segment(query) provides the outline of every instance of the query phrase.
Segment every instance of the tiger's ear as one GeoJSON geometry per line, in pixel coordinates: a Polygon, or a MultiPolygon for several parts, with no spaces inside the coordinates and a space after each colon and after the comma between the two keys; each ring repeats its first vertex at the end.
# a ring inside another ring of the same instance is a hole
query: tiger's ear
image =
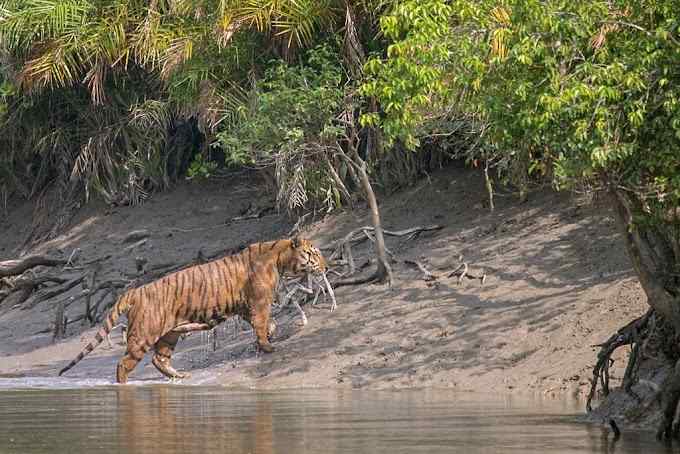
{"type": "Polygon", "coordinates": [[[296,235],[292,240],[292,244],[293,248],[297,249],[298,248],[301,246],[301,242],[302,242],[300,237],[296,235]]]}

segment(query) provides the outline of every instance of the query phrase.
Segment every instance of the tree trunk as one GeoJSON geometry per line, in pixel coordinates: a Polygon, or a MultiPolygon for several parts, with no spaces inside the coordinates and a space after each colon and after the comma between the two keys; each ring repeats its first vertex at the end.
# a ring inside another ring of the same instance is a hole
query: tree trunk
{"type": "Polygon", "coordinates": [[[493,185],[491,179],[489,175],[489,162],[487,158],[485,161],[484,174],[485,182],[488,198],[489,208],[490,212],[494,212],[494,198],[493,185]]]}
{"type": "MultiPolygon", "coordinates": [[[[635,195],[609,185],[612,202],[614,206],[617,224],[622,234],[628,254],[646,296],[649,305],[665,322],[669,331],[663,337],[667,344],[665,348],[672,347],[677,352],[677,335],[680,331],[680,298],[676,296],[680,294],[678,280],[672,276],[677,269],[680,258],[676,254],[677,248],[673,242],[673,227],[667,230],[665,225],[653,223],[663,221],[655,218],[651,224],[634,223],[634,213],[643,213],[641,202],[635,195]]],[[[668,438],[676,434],[678,427],[674,427],[673,423],[680,398],[680,363],[673,355],[669,358],[673,366],[671,371],[662,384],[655,398],[661,402],[663,417],[656,436],[668,438]]],[[[628,361],[635,360],[636,355],[631,355],[628,361]]]]}
{"type": "Polygon", "coordinates": [[[372,222],[374,229],[378,259],[376,275],[376,282],[392,284],[392,273],[391,268],[387,259],[386,249],[377,200],[368,176],[366,168],[366,162],[355,156],[360,162],[357,168],[362,185],[366,194],[372,217],[372,222]]]}
{"type": "Polygon", "coordinates": [[[358,179],[370,208],[376,242],[377,262],[377,269],[374,275],[370,278],[365,282],[375,282],[392,284],[392,272],[388,261],[382,226],[379,211],[379,206],[368,175],[366,162],[358,155],[355,148],[353,148],[353,159],[349,156],[338,146],[339,152],[337,155],[343,158],[347,162],[348,166],[356,171],[358,179]]]}
{"type": "Polygon", "coordinates": [[[649,238],[643,235],[642,227],[633,223],[633,215],[632,202],[628,196],[620,190],[613,190],[612,197],[615,209],[617,224],[623,236],[627,251],[640,282],[647,297],[648,304],[658,313],[671,323],[676,331],[680,333],[680,304],[665,287],[663,276],[665,272],[677,268],[672,257],[661,257],[654,251],[654,247],[649,243],[649,238]],[[657,263],[660,259],[664,263],[657,263]]]}

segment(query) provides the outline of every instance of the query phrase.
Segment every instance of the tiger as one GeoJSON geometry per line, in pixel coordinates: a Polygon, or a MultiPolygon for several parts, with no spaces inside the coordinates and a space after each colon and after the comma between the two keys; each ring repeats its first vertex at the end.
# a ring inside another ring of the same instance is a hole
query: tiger
{"type": "Polygon", "coordinates": [[[239,253],[178,271],[143,286],[129,290],[120,297],[110,311],[95,337],[70,363],[59,372],[59,377],[72,368],[99,345],[107,337],[121,315],[126,314],[128,320],[126,353],[119,361],[116,370],[116,382],[126,384],[129,375],[151,347],[155,348],[152,363],[162,374],[171,379],[189,378],[189,373],[178,371],[171,366],[171,357],[181,336],[190,332],[210,330],[231,316],[237,315],[251,324],[255,332],[257,347],[266,354],[275,351],[268,338],[271,333],[270,313],[279,279],[282,274],[326,273],[327,263],[320,251],[308,240],[297,236],[293,238],[252,244],[239,253]]]}

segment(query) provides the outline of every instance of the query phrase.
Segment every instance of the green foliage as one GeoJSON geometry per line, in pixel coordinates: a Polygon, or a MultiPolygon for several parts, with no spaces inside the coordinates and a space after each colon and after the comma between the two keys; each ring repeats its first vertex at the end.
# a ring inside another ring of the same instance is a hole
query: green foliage
{"type": "Polygon", "coordinates": [[[589,2],[545,1],[478,1],[458,0],[453,3],[456,21],[453,81],[460,92],[467,94],[465,108],[479,113],[489,123],[488,143],[507,156],[529,163],[528,169],[555,172],[557,185],[566,186],[587,181],[625,188],[639,198],[641,212],[662,214],[680,201],[680,79],[677,70],[680,44],[678,40],[677,13],[680,1],[593,1],[589,2]]]}
{"type": "Polygon", "coordinates": [[[248,164],[259,163],[273,157],[282,150],[294,150],[303,144],[322,144],[333,140],[338,132],[332,125],[333,116],[339,111],[343,95],[341,68],[333,51],[327,46],[322,46],[313,49],[307,53],[306,63],[297,65],[289,65],[282,61],[272,61],[262,80],[258,81],[243,105],[235,107],[241,118],[237,125],[219,133],[218,140],[226,151],[228,162],[234,164],[248,164]]]}
{"type": "Polygon", "coordinates": [[[232,106],[225,114],[228,118],[225,129],[217,134],[218,142],[225,152],[228,165],[275,166],[280,187],[279,200],[286,194],[286,206],[290,209],[302,208],[309,200],[320,202],[328,199],[328,189],[331,181],[323,170],[327,150],[335,147],[343,131],[333,122],[341,110],[344,93],[342,68],[332,47],[323,44],[308,51],[302,63],[291,66],[282,61],[272,61],[261,80],[257,82],[240,105],[232,106]]]}
{"type": "MultiPolygon", "coordinates": [[[[306,100],[300,81],[318,83],[315,74],[301,72],[284,81],[284,63],[270,67],[268,61],[277,56],[290,63],[298,59],[303,46],[311,46],[346,27],[346,45],[357,44],[353,39],[370,27],[377,14],[390,2],[386,0],[365,0],[348,3],[339,1],[201,0],[146,1],[130,0],[0,0],[0,42],[5,52],[0,57],[0,67],[6,83],[1,88],[0,116],[14,112],[0,128],[18,137],[6,140],[10,153],[0,158],[0,170],[13,176],[3,180],[2,188],[29,196],[41,189],[55,171],[57,161],[64,168],[58,172],[62,181],[72,176],[109,197],[116,187],[143,180],[148,189],[168,184],[169,132],[193,117],[209,143],[219,127],[224,130],[241,123],[249,111],[248,94],[256,101],[253,83],[261,92],[280,92],[281,99],[264,96],[269,111],[287,111],[287,102],[295,106],[297,127],[282,126],[269,139],[270,151],[277,144],[286,149],[308,141],[308,135],[318,135],[309,103],[311,99],[324,109],[317,116],[321,117],[337,107],[337,99],[329,91],[324,98],[322,88],[306,100]],[[167,123],[151,125],[138,139],[132,113],[154,102],[165,107],[167,123]],[[24,173],[28,163],[41,161],[40,168],[24,173]],[[280,87],[257,82],[266,69],[267,84],[284,84],[280,87]],[[370,20],[351,22],[359,14],[370,20]],[[30,181],[34,188],[24,188],[21,181],[30,181]],[[65,102],[67,109],[50,108],[65,102]],[[89,92],[90,101],[82,97],[89,92]],[[61,138],[57,147],[55,137],[61,138]]],[[[249,149],[224,139],[231,162],[250,162],[249,149]]],[[[335,68],[332,82],[337,85],[341,73],[340,48],[332,50],[335,68]]],[[[327,69],[318,67],[313,54],[307,60],[308,68],[321,69],[324,77],[330,77],[327,69]]],[[[191,176],[204,174],[205,166],[195,162],[191,176]]],[[[183,160],[175,155],[175,168],[183,160]]],[[[253,127],[266,128],[266,122],[253,127]]]]}
{"type": "MultiPolygon", "coordinates": [[[[369,76],[366,87],[388,84],[392,75],[401,77],[400,88],[412,75],[421,78],[395,93],[393,101],[405,103],[403,111],[392,109],[392,99],[376,96],[389,110],[383,118],[389,138],[403,138],[410,148],[417,143],[409,128],[415,128],[442,87],[440,79],[445,47],[427,42],[431,37],[443,37],[441,19],[448,14],[444,2],[396,2],[392,0],[323,1],[219,0],[179,0],[151,2],[136,0],[0,0],[0,39],[4,52],[0,59],[3,84],[0,88],[0,140],[9,152],[0,157],[0,171],[3,175],[2,190],[33,197],[56,177],[64,185],[76,182],[111,199],[123,190],[131,201],[141,200],[148,191],[165,186],[188,166],[176,136],[191,121],[204,138],[185,137],[183,148],[205,157],[208,150],[196,148],[211,143],[224,149],[229,164],[275,167],[282,188],[290,188],[287,206],[295,208],[310,203],[332,207],[351,197],[341,181],[348,178],[347,168],[334,157],[345,130],[337,118],[346,108],[348,98],[355,99],[367,51],[386,53],[389,58],[366,66],[369,76]],[[406,59],[419,65],[400,74],[391,57],[406,59]],[[386,14],[382,29],[378,31],[378,19],[386,14]],[[394,43],[385,50],[382,36],[394,43]],[[334,46],[317,46],[330,41],[334,46]]],[[[188,168],[191,179],[211,174],[211,164],[198,158],[188,168]]]]}
{"type": "Polygon", "coordinates": [[[197,154],[192,161],[189,168],[187,172],[187,179],[192,180],[198,180],[207,179],[213,175],[216,169],[218,164],[205,158],[202,154],[197,154]]]}
{"type": "Polygon", "coordinates": [[[361,87],[362,95],[375,98],[380,102],[382,114],[375,112],[364,114],[361,120],[363,125],[379,126],[389,143],[397,139],[402,140],[407,149],[415,149],[419,144],[418,129],[427,118],[438,111],[446,97],[445,70],[450,61],[450,33],[449,20],[452,10],[444,0],[411,0],[396,3],[391,12],[380,19],[380,30],[391,43],[387,47],[385,58],[373,57],[365,64],[367,79],[361,87]]]}

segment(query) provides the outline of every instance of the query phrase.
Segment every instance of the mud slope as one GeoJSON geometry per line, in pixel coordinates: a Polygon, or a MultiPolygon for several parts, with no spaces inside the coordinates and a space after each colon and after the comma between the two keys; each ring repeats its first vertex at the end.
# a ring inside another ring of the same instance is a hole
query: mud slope
{"type": "MultiPolygon", "coordinates": [[[[187,384],[212,383],[251,388],[316,387],[450,387],[463,390],[500,391],[508,390],[581,393],[586,389],[595,352],[591,345],[601,342],[619,327],[645,310],[643,298],[608,212],[563,194],[535,193],[522,205],[512,196],[499,196],[494,214],[482,207],[482,183],[477,173],[448,168],[417,185],[381,200],[385,227],[395,230],[425,224],[443,224],[445,229],[410,240],[388,237],[388,245],[399,260],[416,258],[441,277],[435,284],[423,281],[420,271],[400,262],[394,264],[395,280],[393,287],[377,286],[337,289],[338,310],[330,314],[328,301],[305,307],[310,323],[302,328],[293,310],[284,309],[279,315],[275,354],[256,356],[252,334],[228,322],[216,330],[214,337],[195,335],[180,343],[174,364],[193,373],[187,384]],[[474,274],[487,273],[486,283],[444,277],[458,266],[461,254],[474,274]]],[[[104,278],[134,272],[134,256],[145,256],[151,264],[189,260],[201,249],[206,252],[285,235],[291,224],[275,214],[221,226],[251,203],[259,207],[271,205],[258,187],[248,187],[245,181],[182,186],[156,197],[143,207],[124,207],[108,213],[102,206],[87,206],[69,231],[40,249],[81,249],[84,257],[112,255],[104,264],[104,278]],[[153,233],[146,243],[130,250],[120,242],[132,230],[147,229],[153,233]]],[[[77,323],[70,327],[68,339],[52,345],[50,335],[38,333],[49,327],[55,310],[44,303],[29,311],[0,306],[0,376],[53,376],[96,332],[77,323]]],[[[115,364],[124,347],[103,345],[68,374],[71,380],[113,377],[115,364]]],[[[369,221],[365,212],[329,216],[309,226],[306,233],[322,245],[369,221]]],[[[20,209],[1,226],[8,234],[0,240],[0,254],[9,258],[27,225],[26,209],[20,209]]],[[[160,378],[147,357],[131,378],[140,381],[160,378]]],[[[75,303],[66,310],[71,318],[83,313],[82,303],[75,303]]],[[[623,361],[617,361],[612,375],[623,375],[623,361]]],[[[369,250],[357,250],[359,263],[369,250]]]]}

